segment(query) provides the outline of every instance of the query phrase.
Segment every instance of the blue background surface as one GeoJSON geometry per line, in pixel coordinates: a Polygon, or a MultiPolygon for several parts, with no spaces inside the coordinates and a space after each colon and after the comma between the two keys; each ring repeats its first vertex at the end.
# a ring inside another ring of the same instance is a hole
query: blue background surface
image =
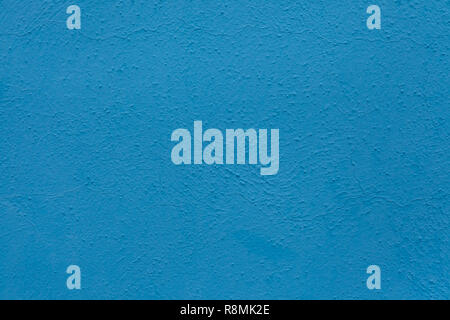
{"type": "Polygon", "coordinates": [[[0,1],[0,298],[20,299],[134,299],[425,299],[450,297],[449,192],[450,188],[449,93],[450,1],[279,1],[83,1],[0,1]],[[276,176],[260,176],[258,166],[175,166],[170,159],[172,131],[178,128],[193,128],[193,120],[202,120],[205,128],[280,128],[280,170],[276,176]],[[74,263],[82,267],[82,291],[66,289],[66,267],[74,263]],[[82,30],[66,29],[66,8],[73,3],[82,7],[82,30]],[[368,30],[366,9],[371,3],[381,6],[382,30],[368,30]],[[382,290],[368,290],[366,268],[373,263],[382,269],[382,290]]]}

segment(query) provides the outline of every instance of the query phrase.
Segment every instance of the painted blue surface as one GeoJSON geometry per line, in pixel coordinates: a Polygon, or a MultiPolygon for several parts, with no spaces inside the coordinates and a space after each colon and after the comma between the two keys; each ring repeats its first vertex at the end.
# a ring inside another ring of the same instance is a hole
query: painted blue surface
{"type": "Polygon", "coordinates": [[[85,1],[0,1],[0,298],[18,299],[245,299],[446,299],[450,297],[449,193],[450,187],[449,92],[450,1],[376,0],[382,11],[382,29],[370,31],[366,26],[366,1],[85,1]],[[202,120],[206,128],[280,128],[280,172],[273,176],[261,176],[257,166],[175,166],[170,159],[172,130],[192,127],[194,120],[202,120]],[[67,290],[65,268],[74,263],[82,269],[82,291],[67,290]],[[82,30],[67,30],[65,9],[75,3],[82,9],[82,30]],[[366,268],[373,263],[382,269],[382,290],[368,290],[366,268]]]}

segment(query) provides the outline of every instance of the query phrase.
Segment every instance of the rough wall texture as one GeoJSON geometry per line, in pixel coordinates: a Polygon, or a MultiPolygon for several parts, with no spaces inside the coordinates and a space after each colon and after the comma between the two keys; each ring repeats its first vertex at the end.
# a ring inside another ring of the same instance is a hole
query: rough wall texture
{"type": "Polygon", "coordinates": [[[417,299],[450,298],[449,192],[450,188],[449,96],[450,1],[375,0],[382,10],[382,30],[367,30],[367,1],[244,1],[34,1],[0,0],[0,298],[40,298],[255,299],[311,298],[417,299]],[[193,120],[202,120],[205,128],[280,128],[280,172],[273,176],[260,176],[258,166],[175,166],[170,160],[172,130],[182,127],[192,130],[193,120]],[[65,268],[74,263],[82,269],[82,290],[67,290],[65,268]],[[66,29],[66,8],[73,3],[82,7],[82,30],[66,29]],[[382,290],[368,290],[366,268],[373,263],[382,269],[382,290]]]}

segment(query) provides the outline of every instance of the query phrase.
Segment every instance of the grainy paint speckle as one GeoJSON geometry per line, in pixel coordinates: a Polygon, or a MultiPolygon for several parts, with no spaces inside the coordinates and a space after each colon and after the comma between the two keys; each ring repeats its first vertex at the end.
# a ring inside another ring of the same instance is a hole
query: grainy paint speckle
{"type": "Polygon", "coordinates": [[[0,0],[0,298],[24,299],[132,298],[145,299],[284,299],[310,298],[419,299],[450,298],[449,201],[450,180],[449,91],[450,1],[376,1],[382,12],[382,30],[367,30],[367,1],[86,1],[26,1],[0,0]],[[209,128],[280,128],[280,172],[274,176],[261,176],[256,166],[174,166],[170,159],[172,130],[191,126],[194,120],[201,120],[209,128]],[[82,290],[67,290],[65,269],[74,263],[82,269],[82,290]],[[82,9],[82,30],[68,30],[66,8],[75,3],[82,9]],[[374,263],[382,269],[382,290],[368,290],[366,268],[374,263]]]}

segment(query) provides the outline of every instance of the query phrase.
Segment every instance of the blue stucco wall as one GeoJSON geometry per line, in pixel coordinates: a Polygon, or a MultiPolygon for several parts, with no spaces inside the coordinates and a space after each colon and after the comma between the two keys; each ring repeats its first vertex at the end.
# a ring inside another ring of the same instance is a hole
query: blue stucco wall
{"type": "Polygon", "coordinates": [[[450,2],[417,0],[335,1],[86,1],[24,1],[0,0],[0,299],[282,299],[448,299],[450,295],[449,192],[450,188],[449,93],[450,2]],[[276,176],[260,176],[258,166],[175,166],[170,160],[172,130],[192,127],[194,120],[202,120],[205,128],[280,128],[280,170],[276,176]],[[66,289],[66,268],[73,263],[82,269],[82,290],[66,289]],[[82,30],[68,30],[66,8],[73,3],[82,7],[82,30]],[[366,9],[372,3],[382,7],[382,30],[368,30],[366,9]],[[366,268],[373,263],[382,269],[382,290],[368,290],[366,268]]]}

